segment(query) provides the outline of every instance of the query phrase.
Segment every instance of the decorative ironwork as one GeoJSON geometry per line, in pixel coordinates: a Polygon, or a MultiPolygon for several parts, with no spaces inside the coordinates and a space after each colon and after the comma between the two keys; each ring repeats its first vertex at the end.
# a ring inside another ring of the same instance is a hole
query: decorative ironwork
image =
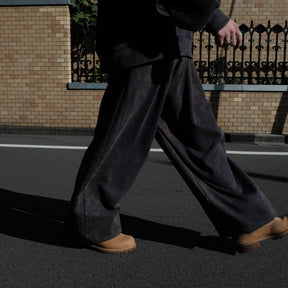
{"type": "MultiPolygon", "coordinates": [[[[209,33],[202,31],[195,33],[193,49],[194,61],[200,77],[203,83],[214,84],[288,84],[288,58],[287,54],[288,30],[288,21],[282,26],[278,24],[272,26],[269,20],[267,26],[260,24],[256,26],[252,20],[249,27],[245,24],[240,25],[240,29],[243,35],[243,41],[238,50],[218,48],[214,41],[214,37],[209,33]]],[[[72,27],[72,76],[73,82],[107,82],[106,75],[101,72],[99,60],[95,51],[95,28],[85,32],[81,27],[72,27]]]]}
{"type": "Polygon", "coordinates": [[[73,25],[72,28],[72,38],[71,36],[72,54],[71,56],[72,60],[72,82],[82,82],[86,83],[101,82],[107,82],[107,76],[101,72],[100,66],[100,62],[97,56],[96,52],[95,29],[91,29],[85,30],[81,26],[73,25]]]}
{"type": "Polygon", "coordinates": [[[240,29],[243,35],[243,41],[238,50],[230,49],[223,49],[216,46],[211,40],[211,35],[202,31],[195,34],[194,39],[193,53],[194,57],[194,62],[203,83],[216,84],[288,84],[287,40],[288,30],[288,24],[286,20],[284,27],[278,24],[272,27],[270,20],[267,26],[261,24],[255,26],[252,20],[250,26],[244,24],[240,25],[240,29]]]}

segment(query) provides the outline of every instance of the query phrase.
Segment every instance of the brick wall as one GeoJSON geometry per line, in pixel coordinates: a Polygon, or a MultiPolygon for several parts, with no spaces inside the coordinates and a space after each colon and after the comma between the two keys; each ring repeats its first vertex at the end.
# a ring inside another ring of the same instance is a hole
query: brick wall
{"type": "MultiPolygon", "coordinates": [[[[288,96],[287,92],[260,92],[254,91],[240,92],[226,91],[224,92],[206,92],[207,96],[211,103],[217,117],[217,121],[220,127],[227,133],[261,133],[268,134],[272,133],[281,134],[288,134],[288,96]]],[[[244,24],[249,26],[252,19],[255,27],[259,24],[267,25],[269,20],[271,20],[271,27],[279,23],[282,27],[288,19],[288,0],[234,0],[234,6],[232,0],[222,0],[222,10],[239,24],[244,24]]],[[[279,57],[284,57],[281,53],[279,57]]],[[[286,60],[288,55],[286,54],[286,60]]]]}
{"type": "Polygon", "coordinates": [[[70,37],[70,20],[68,5],[64,6],[28,6],[0,7],[0,61],[1,65],[0,82],[0,126],[19,126],[62,127],[89,127],[95,125],[99,105],[102,93],[95,91],[69,91],[66,87],[71,80],[70,37]]]}
{"type": "Polygon", "coordinates": [[[240,24],[245,23],[249,24],[252,19],[257,24],[265,24],[269,20],[271,20],[272,24],[280,24],[284,25],[285,20],[288,20],[288,4],[287,0],[226,0],[222,0],[222,9],[225,13],[229,15],[231,14],[231,18],[236,20],[240,24]]]}
{"type": "MultiPolygon", "coordinates": [[[[83,128],[93,128],[97,120],[98,109],[104,90],[67,90],[67,83],[71,82],[71,67],[70,26],[69,9],[67,5],[43,5],[41,6],[0,6],[0,61],[1,65],[0,82],[0,122],[2,127],[83,128]]],[[[225,132],[234,133],[268,133],[288,134],[287,112],[287,93],[279,92],[223,92],[207,92],[207,96],[211,102],[219,124],[225,132]]],[[[278,13],[286,13],[282,18],[287,20],[287,4],[284,0],[272,1],[251,1],[247,4],[242,1],[236,0],[232,17],[237,13],[247,20],[249,10],[255,12],[251,17],[262,22],[263,12],[267,16],[267,8],[271,3],[281,3],[281,9],[276,11],[276,4],[270,12],[269,17],[278,13]],[[252,10],[254,6],[261,12],[252,10]],[[248,9],[248,5],[254,5],[248,9]]],[[[223,1],[224,10],[228,13],[231,1],[223,1]]],[[[282,19],[275,17],[278,23],[282,19]]]]}
{"type": "Polygon", "coordinates": [[[210,101],[219,126],[227,133],[240,133],[263,134],[288,134],[288,92],[273,92],[249,91],[245,92],[231,91],[207,91],[206,93],[207,97],[210,101]]]}

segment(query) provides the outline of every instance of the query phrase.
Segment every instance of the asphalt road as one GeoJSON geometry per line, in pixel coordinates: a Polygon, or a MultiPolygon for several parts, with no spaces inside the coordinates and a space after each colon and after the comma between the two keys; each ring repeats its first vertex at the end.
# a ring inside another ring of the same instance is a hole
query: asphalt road
{"type": "MultiPolygon", "coordinates": [[[[0,144],[79,146],[79,149],[51,149],[54,147],[0,147],[0,288],[59,288],[131,288],[172,288],[239,287],[244,288],[287,287],[288,238],[277,241],[267,241],[262,244],[260,249],[247,254],[236,254],[232,241],[219,239],[215,230],[194,197],[164,154],[160,152],[151,152],[141,172],[131,190],[121,203],[122,219],[124,231],[135,236],[138,247],[134,252],[123,255],[106,255],[78,247],[69,242],[63,232],[63,222],[79,165],[84,152],[84,148],[90,141],[91,137],[0,135],[0,144]]],[[[229,156],[245,170],[254,179],[271,201],[280,215],[288,211],[288,153],[281,155],[230,154],[229,156]]],[[[245,144],[227,144],[228,151],[279,152],[288,152],[288,145],[267,143],[259,145],[245,144]]]]}

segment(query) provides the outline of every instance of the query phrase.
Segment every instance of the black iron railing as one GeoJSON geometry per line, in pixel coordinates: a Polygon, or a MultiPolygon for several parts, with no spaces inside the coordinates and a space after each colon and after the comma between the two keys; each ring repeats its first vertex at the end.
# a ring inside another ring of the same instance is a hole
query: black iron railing
{"type": "MultiPolygon", "coordinates": [[[[71,40],[71,49],[72,53],[71,58],[72,78],[72,82],[85,82],[89,83],[94,82],[105,82],[106,79],[100,79],[102,78],[97,76],[100,74],[100,63],[97,56],[96,51],[96,40],[95,29],[91,28],[86,30],[80,26],[76,25],[72,25],[71,29],[72,33],[71,40]]],[[[104,73],[103,76],[105,78],[104,73]]]]}
{"type": "Polygon", "coordinates": [[[193,51],[194,57],[194,62],[199,72],[200,77],[204,83],[215,84],[225,83],[232,84],[288,84],[288,66],[287,45],[288,25],[286,21],[284,26],[277,25],[271,26],[270,20],[267,26],[260,24],[255,27],[252,20],[250,26],[243,24],[239,26],[243,34],[243,42],[238,50],[230,49],[226,50],[218,47],[214,44],[213,36],[203,31],[195,35],[193,51]]]}
{"type": "MultiPolygon", "coordinates": [[[[250,25],[242,24],[240,28],[243,34],[243,41],[239,49],[223,49],[216,46],[212,35],[204,31],[197,32],[194,36],[194,44],[193,48],[194,62],[203,83],[210,84],[288,84],[288,57],[287,53],[288,31],[288,20],[282,26],[278,24],[274,25],[269,21],[266,26],[262,24],[256,25],[251,21],[250,25]]],[[[95,29],[85,31],[78,27],[74,27],[72,36],[72,76],[73,82],[104,82],[107,80],[106,75],[101,72],[100,64],[95,51],[95,29]]]]}

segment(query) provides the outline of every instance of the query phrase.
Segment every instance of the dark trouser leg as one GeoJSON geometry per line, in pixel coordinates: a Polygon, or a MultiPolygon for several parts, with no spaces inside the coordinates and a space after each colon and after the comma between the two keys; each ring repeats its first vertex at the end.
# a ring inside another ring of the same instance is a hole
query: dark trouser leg
{"type": "Polygon", "coordinates": [[[79,171],[71,204],[70,221],[79,235],[87,241],[98,243],[114,237],[122,231],[119,218],[119,201],[130,188],[145,160],[159,124],[157,138],[200,202],[220,233],[224,234],[233,233],[233,229],[237,232],[247,232],[264,224],[274,217],[274,211],[270,204],[249,178],[238,168],[227,160],[224,149],[222,133],[216,124],[208,104],[204,97],[198,78],[191,64],[191,60],[185,59],[176,59],[168,63],[163,62],[136,68],[126,73],[121,73],[112,79],[103,99],[94,138],[84,157],[79,171]],[[164,101],[165,105],[162,113],[164,101]]]}
{"type": "Polygon", "coordinates": [[[205,98],[199,79],[192,60],[183,58],[182,62],[183,68],[177,70],[178,74],[175,74],[168,91],[160,120],[156,138],[200,202],[218,231],[222,236],[230,236],[234,234],[251,232],[275,218],[275,212],[270,203],[250,178],[230,160],[226,158],[223,133],[217,125],[209,103],[205,98]]]}
{"type": "Polygon", "coordinates": [[[94,138],[84,157],[79,170],[71,203],[71,211],[68,220],[72,225],[76,233],[87,241],[98,243],[114,237],[122,231],[119,218],[119,201],[129,189],[144,163],[155,135],[164,100],[175,65],[176,61],[169,63],[158,63],[135,68],[130,71],[124,71],[112,77],[103,99],[94,138]]]}

